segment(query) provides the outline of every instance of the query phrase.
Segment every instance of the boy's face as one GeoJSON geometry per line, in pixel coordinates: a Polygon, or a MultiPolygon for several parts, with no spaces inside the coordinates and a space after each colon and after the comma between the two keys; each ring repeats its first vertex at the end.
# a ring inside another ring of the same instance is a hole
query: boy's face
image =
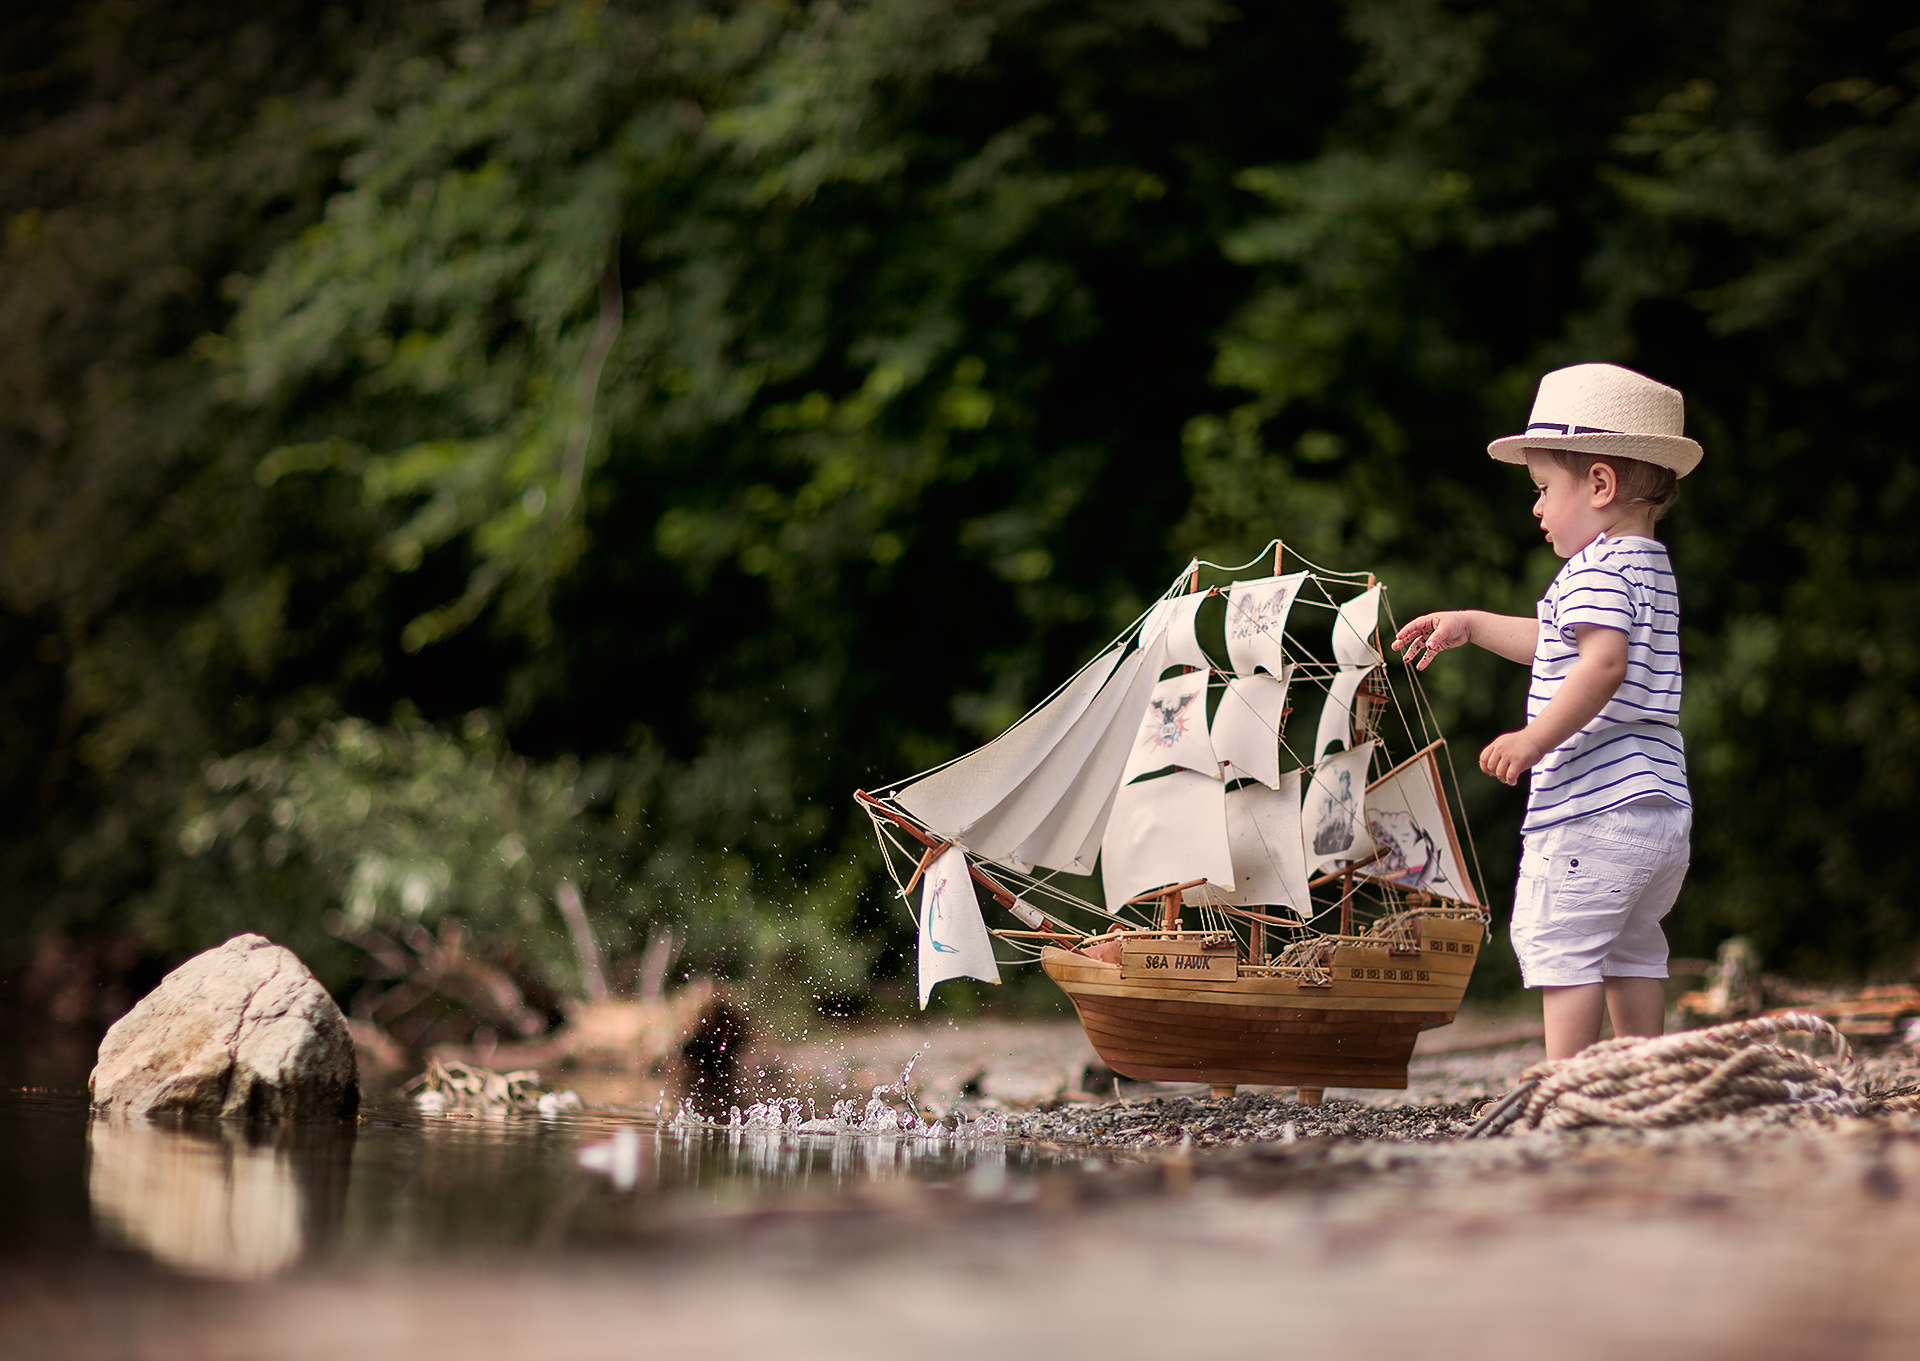
{"type": "Polygon", "coordinates": [[[1593,477],[1604,465],[1597,465],[1585,479],[1559,464],[1546,453],[1528,449],[1525,464],[1538,492],[1532,513],[1540,520],[1547,540],[1559,557],[1569,558],[1591,544],[1609,527],[1612,492],[1611,477],[1593,477]]]}

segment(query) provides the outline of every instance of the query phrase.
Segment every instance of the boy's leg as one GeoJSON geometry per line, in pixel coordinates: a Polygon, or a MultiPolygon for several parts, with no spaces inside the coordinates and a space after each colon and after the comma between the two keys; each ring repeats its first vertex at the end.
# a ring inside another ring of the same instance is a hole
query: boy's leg
{"type": "Polygon", "coordinates": [[[1616,976],[1607,978],[1604,986],[1606,1005],[1616,1037],[1654,1037],[1662,1034],[1664,1027],[1665,996],[1662,978],[1616,976]]]}
{"type": "Polygon", "coordinates": [[[1603,1007],[1607,1000],[1608,986],[1600,983],[1542,987],[1542,1005],[1547,1057],[1552,1060],[1570,1057],[1598,1041],[1603,1007]]]}
{"type": "Polygon", "coordinates": [[[1691,812],[1674,806],[1649,811],[1649,831],[1658,833],[1665,844],[1655,869],[1605,962],[1607,1007],[1617,1036],[1655,1037],[1664,1031],[1668,946],[1662,924],[1677,897],[1688,870],[1691,812]]]}

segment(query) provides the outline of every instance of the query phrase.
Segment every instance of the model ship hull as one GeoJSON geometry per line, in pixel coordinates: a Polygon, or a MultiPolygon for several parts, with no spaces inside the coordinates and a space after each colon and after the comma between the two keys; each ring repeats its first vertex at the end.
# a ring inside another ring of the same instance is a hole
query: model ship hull
{"type": "Polygon", "coordinates": [[[1270,972],[1244,971],[1232,979],[1126,977],[1122,965],[1102,962],[1070,949],[1049,948],[1041,956],[1041,965],[1072,1001],[1093,1048],[1112,1071],[1137,1080],[1206,1082],[1214,1085],[1267,1084],[1315,1089],[1329,1086],[1402,1090],[1417,1035],[1453,1021],[1485,932],[1478,919],[1418,918],[1418,949],[1396,949],[1386,943],[1344,941],[1333,946],[1327,982],[1317,983],[1270,972]]]}

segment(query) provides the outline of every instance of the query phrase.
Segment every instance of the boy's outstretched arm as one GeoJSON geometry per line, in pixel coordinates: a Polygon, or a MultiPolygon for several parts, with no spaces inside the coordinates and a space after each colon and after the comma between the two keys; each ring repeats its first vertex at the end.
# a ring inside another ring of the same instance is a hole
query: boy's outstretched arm
{"type": "Polygon", "coordinates": [[[1612,699],[1628,669],[1628,635],[1603,625],[1574,625],[1579,658],[1567,672],[1553,698],[1525,728],[1499,736],[1482,751],[1479,764],[1484,772],[1511,785],[1550,751],[1585,726],[1612,699]]]}
{"type": "Polygon", "coordinates": [[[1441,611],[1417,617],[1399,630],[1391,646],[1397,651],[1408,650],[1405,661],[1423,671],[1441,651],[1472,643],[1516,663],[1529,664],[1533,658],[1538,630],[1537,621],[1530,617],[1497,615],[1483,610],[1441,611]]]}

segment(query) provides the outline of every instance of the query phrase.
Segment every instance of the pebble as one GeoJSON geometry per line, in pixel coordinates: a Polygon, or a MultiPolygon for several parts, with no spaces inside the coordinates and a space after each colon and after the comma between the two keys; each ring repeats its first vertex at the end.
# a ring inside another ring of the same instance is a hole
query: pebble
{"type": "Polygon", "coordinates": [[[1125,1148],[1147,1148],[1187,1144],[1195,1148],[1314,1139],[1409,1142],[1456,1138],[1470,1126],[1473,1103],[1377,1105],[1334,1099],[1313,1107],[1265,1093],[1248,1092],[1223,1102],[1180,1095],[1114,1102],[1095,1106],[1072,1106],[1009,1117],[1009,1133],[1034,1141],[1125,1148]]]}

